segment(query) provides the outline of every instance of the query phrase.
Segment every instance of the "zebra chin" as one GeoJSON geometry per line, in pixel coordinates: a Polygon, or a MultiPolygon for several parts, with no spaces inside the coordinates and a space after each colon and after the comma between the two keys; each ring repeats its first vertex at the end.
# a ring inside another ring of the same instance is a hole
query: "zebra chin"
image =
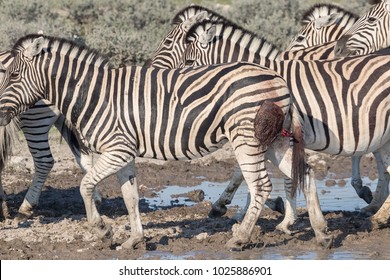
{"type": "Polygon", "coordinates": [[[8,125],[11,121],[13,117],[11,113],[9,112],[0,111],[0,126],[4,126],[8,125]]]}

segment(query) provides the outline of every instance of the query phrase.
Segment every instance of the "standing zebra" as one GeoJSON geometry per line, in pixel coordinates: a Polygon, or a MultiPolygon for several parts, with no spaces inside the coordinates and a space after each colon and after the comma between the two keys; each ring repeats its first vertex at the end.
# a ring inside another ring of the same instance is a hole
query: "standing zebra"
{"type": "MultiPolygon", "coordinates": [[[[199,65],[232,62],[231,56],[241,61],[246,60],[264,65],[274,70],[284,77],[292,91],[294,104],[299,108],[302,114],[309,117],[303,117],[305,125],[306,148],[316,151],[337,155],[352,156],[361,156],[372,151],[377,154],[378,174],[382,174],[385,179],[378,181],[377,190],[387,189],[389,179],[386,170],[389,164],[382,154],[386,149],[387,125],[380,125],[379,120],[386,119],[386,113],[378,112],[374,109],[379,101],[387,102],[383,93],[388,90],[386,67],[389,67],[387,54],[366,57],[329,61],[301,61],[297,60],[285,61],[268,61],[246,45],[240,47],[239,43],[231,40],[232,36],[225,36],[222,31],[218,35],[214,41],[211,37],[208,44],[202,41],[203,33],[188,32],[188,46],[184,55],[182,65],[199,65]],[[236,57],[219,46],[228,46],[240,53],[243,57],[236,57]],[[375,77],[365,74],[375,71],[375,77]],[[372,110],[369,114],[365,115],[368,110],[372,110]],[[380,139],[376,139],[380,135],[380,139]]],[[[219,30],[227,30],[226,24],[202,22],[201,26],[211,26],[218,31],[218,26],[222,26],[219,30]]],[[[210,30],[206,27],[202,29],[195,26],[194,30],[210,30]]],[[[386,199],[386,195],[382,192],[382,196],[386,199]]]]}
{"type": "Polygon", "coordinates": [[[0,100],[0,124],[4,125],[37,101],[44,98],[56,106],[77,132],[83,147],[101,155],[82,179],[80,189],[85,205],[88,223],[101,238],[112,237],[111,227],[105,225],[96,208],[92,193],[97,183],[110,175],[118,172],[118,176],[131,224],[131,236],[122,246],[126,248],[134,247],[143,240],[143,233],[138,207],[138,195],[134,162],[136,156],[166,160],[192,159],[206,155],[230,141],[251,193],[251,204],[241,224],[233,227],[233,238],[228,242],[227,247],[241,247],[250,241],[251,234],[272,186],[265,167],[265,153],[283,127],[284,117],[292,111],[291,126],[295,140],[292,152],[289,146],[289,139],[278,138],[278,142],[286,143],[283,151],[277,146],[272,147],[274,157],[286,174],[292,174],[295,183],[301,183],[305,172],[302,130],[299,117],[290,101],[290,92],[284,80],[273,71],[255,64],[239,63],[183,69],[169,70],[134,66],[130,67],[112,68],[107,61],[95,51],[79,46],[67,40],[45,36],[29,35],[18,40],[12,50],[13,58],[0,85],[2,93],[0,100]],[[130,162],[130,171],[122,169],[130,162]]]}
{"type": "MultiPolygon", "coordinates": [[[[375,5],[359,18],[351,28],[337,43],[334,50],[337,56],[342,57],[348,55],[359,55],[368,54],[384,48],[390,48],[390,42],[389,30],[390,24],[390,0],[383,0],[381,1],[375,0],[370,2],[375,5]]],[[[385,224],[390,218],[390,200],[389,189],[387,185],[383,185],[385,186],[378,192],[387,195],[387,199],[383,196],[377,199],[377,204],[383,204],[379,211],[370,219],[376,224],[385,224]]],[[[386,177],[389,178],[389,170],[382,170],[386,177]]],[[[374,198],[377,198],[378,190],[374,198]]]]}
{"type": "Polygon", "coordinates": [[[288,47],[288,50],[294,51],[303,49],[309,47],[324,44],[338,39],[354,24],[358,17],[358,16],[336,5],[320,3],[314,5],[303,14],[301,21],[302,26],[288,47]]]}

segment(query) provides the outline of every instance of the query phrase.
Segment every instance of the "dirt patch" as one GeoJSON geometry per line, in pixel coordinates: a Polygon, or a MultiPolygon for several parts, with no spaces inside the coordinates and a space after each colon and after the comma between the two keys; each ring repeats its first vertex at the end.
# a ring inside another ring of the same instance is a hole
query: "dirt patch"
{"type": "MultiPolygon", "coordinates": [[[[100,209],[103,219],[113,227],[114,234],[112,243],[108,244],[98,240],[87,226],[83,202],[79,192],[79,185],[82,175],[66,145],[59,142],[57,134],[51,139],[53,153],[57,162],[47,181],[38,206],[35,210],[33,217],[22,224],[15,226],[11,220],[2,221],[0,233],[0,259],[136,259],[183,258],[192,259],[267,258],[267,252],[276,249],[283,256],[295,256],[298,252],[317,251],[316,258],[328,258],[329,252],[348,251],[366,251],[368,259],[389,259],[390,243],[390,227],[371,230],[363,217],[359,217],[357,212],[338,211],[324,213],[328,223],[329,233],[335,237],[333,250],[326,250],[318,247],[311,229],[306,209],[298,209],[299,216],[297,222],[292,226],[293,236],[275,231],[275,226],[283,219],[282,215],[267,208],[263,211],[252,238],[251,244],[241,252],[230,252],[225,249],[224,245],[231,236],[231,227],[235,222],[232,218],[236,212],[236,207],[230,207],[226,216],[219,218],[209,218],[208,213],[211,208],[211,202],[206,199],[191,206],[174,206],[152,211],[144,198],[156,196],[158,191],[170,185],[190,186],[197,185],[203,180],[221,182],[229,180],[234,170],[235,162],[228,147],[212,156],[193,162],[174,162],[164,163],[146,160],[137,161],[137,177],[140,188],[141,203],[140,207],[145,234],[145,242],[136,250],[124,250],[119,245],[128,238],[130,231],[126,209],[121,196],[120,188],[114,176],[106,179],[99,186],[104,199],[100,209]]],[[[3,179],[11,218],[15,217],[31,180],[33,170],[31,158],[22,140],[16,149],[15,155],[11,160],[3,174],[3,179]]],[[[326,177],[336,180],[351,176],[350,159],[339,157],[311,154],[310,158],[319,179],[326,177]]],[[[362,175],[372,178],[376,178],[375,163],[370,155],[362,160],[362,175]]],[[[269,164],[271,176],[281,176],[278,170],[269,164]]]]}

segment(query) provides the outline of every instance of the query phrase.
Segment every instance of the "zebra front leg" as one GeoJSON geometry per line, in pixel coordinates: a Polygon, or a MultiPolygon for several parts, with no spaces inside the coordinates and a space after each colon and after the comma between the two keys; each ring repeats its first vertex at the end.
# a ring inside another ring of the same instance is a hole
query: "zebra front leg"
{"type": "MultiPolygon", "coordinates": [[[[371,202],[365,207],[361,209],[361,213],[365,214],[367,216],[371,216],[377,212],[381,207],[384,202],[389,195],[389,182],[390,178],[389,174],[386,170],[385,166],[380,153],[375,151],[374,154],[376,160],[378,173],[378,182],[374,196],[371,202]]],[[[371,190],[368,191],[371,193],[371,190]]]]}
{"type": "Polygon", "coordinates": [[[327,223],[323,214],[321,210],[318,196],[315,183],[315,177],[314,173],[309,166],[306,175],[304,193],[307,205],[310,223],[315,233],[315,236],[318,244],[325,248],[331,248],[333,245],[333,236],[326,233],[327,229],[327,223]]]}
{"type": "Polygon", "coordinates": [[[139,197],[135,171],[134,161],[123,168],[117,173],[117,177],[119,182],[120,183],[124,201],[129,214],[129,218],[131,229],[131,235],[129,239],[122,244],[122,248],[131,249],[136,248],[144,239],[143,230],[139,210],[139,197]]]}
{"type": "Polygon", "coordinates": [[[31,154],[32,154],[34,163],[34,170],[35,168],[34,176],[32,182],[20,207],[19,206],[18,215],[16,218],[16,222],[20,222],[25,220],[29,218],[33,213],[33,208],[38,205],[40,196],[45,182],[48,176],[54,165],[54,159],[51,152],[48,140],[48,131],[49,127],[39,136],[41,137],[38,142],[35,134],[30,134],[30,129],[25,129],[24,125],[21,130],[23,131],[31,154]]]}
{"type": "Polygon", "coordinates": [[[363,185],[360,173],[360,166],[361,156],[353,156],[352,159],[352,178],[351,183],[356,192],[360,198],[362,198],[365,202],[369,204],[372,200],[373,198],[371,190],[367,186],[363,186],[363,185]]]}

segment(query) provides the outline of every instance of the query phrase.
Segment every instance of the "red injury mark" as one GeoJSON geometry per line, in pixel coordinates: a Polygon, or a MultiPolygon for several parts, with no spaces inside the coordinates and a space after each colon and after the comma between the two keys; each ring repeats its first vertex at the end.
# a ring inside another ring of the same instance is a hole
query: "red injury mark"
{"type": "Polygon", "coordinates": [[[291,132],[286,129],[283,128],[281,132],[281,135],[284,137],[292,137],[293,136],[291,132]]]}

